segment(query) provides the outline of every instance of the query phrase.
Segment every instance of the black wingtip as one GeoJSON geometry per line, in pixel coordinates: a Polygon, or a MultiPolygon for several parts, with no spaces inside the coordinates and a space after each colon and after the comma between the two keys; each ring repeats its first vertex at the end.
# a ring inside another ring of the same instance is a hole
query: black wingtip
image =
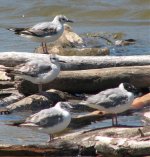
{"type": "Polygon", "coordinates": [[[12,31],[14,32],[15,30],[15,28],[6,28],[7,30],[12,31]]]}
{"type": "Polygon", "coordinates": [[[10,27],[12,28],[7,28],[7,30],[14,32],[16,34],[20,35],[21,32],[25,30],[25,28],[14,28],[10,27]]]}

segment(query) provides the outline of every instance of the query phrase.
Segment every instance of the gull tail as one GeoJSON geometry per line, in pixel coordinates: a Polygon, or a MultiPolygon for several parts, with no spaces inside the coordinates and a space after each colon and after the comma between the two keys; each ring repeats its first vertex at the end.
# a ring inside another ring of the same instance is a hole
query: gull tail
{"type": "Polygon", "coordinates": [[[23,120],[21,121],[15,122],[11,124],[7,124],[5,125],[12,126],[21,127],[21,124],[25,122],[23,120]]]}
{"type": "Polygon", "coordinates": [[[19,35],[21,34],[21,32],[26,30],[26,28],[7,28],[7,30],[12,31],[16,34],[19,35]]]}

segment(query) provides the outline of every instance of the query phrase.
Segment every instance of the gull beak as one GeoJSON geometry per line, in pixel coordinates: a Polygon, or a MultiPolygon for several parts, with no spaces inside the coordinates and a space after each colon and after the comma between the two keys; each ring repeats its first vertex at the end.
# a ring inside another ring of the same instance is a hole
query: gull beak
{"type": "Polygon", "coordinates": [[[66,22],[74,23],[74,21],[68,19],[66,22]]]}
{"type": "Polygon", "coordinates": [[[66,63],[66,61],[60,60],[58,61],[61,63],[66,63]]]}

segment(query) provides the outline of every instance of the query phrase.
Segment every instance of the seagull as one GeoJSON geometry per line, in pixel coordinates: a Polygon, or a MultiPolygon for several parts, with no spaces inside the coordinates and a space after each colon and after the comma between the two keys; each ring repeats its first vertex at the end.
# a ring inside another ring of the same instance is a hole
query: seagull
{"type": "Polygon", "coordinates": [[[62,34],[64,30],[64,24],[67,22],[73,22],[73,21],[68,19],[66,16],[62,15],[57,15],[53,20],[52,22],[45,22],[39,23],[31,27],[27,28],[8,28],[8,30],[12,31],[16,34],[29,39],[35,42],[40,42],[44,53],[48,53],[47,47],[46,43],[49,42],[53,42],[59,38],[62,34]]]}
{"type": "Polygon", "coordinates": [[[44,84],[53,81],[58,75],[60,71],[60,62],[65,63],[65,61],[59,60],[55,55],[51,55],[50,58],[50,60],[51,64],[47,63],[47,64],[41,60],[42,61],[33,60],[29,62],[23,63],[25,64],[20,64],[14,67],[6,67],[2,66],[0,67],[0,71],[4,71],[8,73],[9,76],[16,75],[35,84],[38,84],[39,93],[42,92],[42,84],[44,84]]]}
{"type": "Polygon", "coordinates": [[[113,115],[112,120],[112,126],[117,126],[118,124],[117,118],[117,114],[125,111],[129,109],[130,108],[133,101],[135,97],[138,93],[138,91],[132,84],[126,83],[122,83],[118,86],[120,87],[104,90],[106,91],[99,92],[98,94],[87,97],[86,100],[80,102],[80,104],[89,106],[89,107],[110,113],[113,115]]]}
{"type": "Polygon", "coordinates": [[[48,142],[52,141],[54,138],[53,134],[63,131],[69,124],[71,120],[71,116],[70,111],[72,107],[70,103],[68,102],[58,102],[55,106],[47,109],[44,109],[40,111],[39,112],[32,115],[27,118],[26,118],[25,122],[24,122],[20,124],[11,124],[14,126],[22,127],[26,127],[30,128],[34,130],[36,130],[43,133],[49,134],[49,140],[48,142]]]}

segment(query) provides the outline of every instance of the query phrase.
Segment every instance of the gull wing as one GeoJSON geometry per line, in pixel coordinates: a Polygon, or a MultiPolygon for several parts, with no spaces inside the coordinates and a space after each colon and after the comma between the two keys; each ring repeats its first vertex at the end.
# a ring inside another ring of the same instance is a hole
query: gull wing
{"type": "Polygon", "coordinates": [[[22,64],[15,67],[14,68],[12,72],[12,69],[10,73],[12,74],[23,75],[28,75],[32,77],[38,77],[38,75],[41,75],[39,74],[50,72],[48,71],[52,70],[51,66],[50,64],[38,63],[25,63],[27,64],[22,64]]]}
{"type": "Polygon", "coordinates": [[[95,105],[93,104],[99,105],[103,107],[108,108],[118,106],[124,104],[128,101],[128,96],[118,88],[114,88],[116,89],[109,89],[105,91],[103,91],[95,95],[91,96],[87,98],[86,102],[95,105]]]}
{"type": "Polygon", "coordinates": [[[49,36],[57,34],[57,26],[50,22],[43,22],[45,23],[40,23],[32,27],[27,29],[27,30],[22,31],[21,34],[30,35],[38,37],[42,37],[49,36]]]}
{"type": "Polygon", "coordinates": [[[26,119],[25,123],[22,125],[28,125],[28,123],[31,127],[31,125],[33,126],[46,127],[50,127],[58,124],[58,123],[63,121],[63,115],[58,111],[54,108],[49,108],[51,109],[46,109],[39,112],[33,115],[26,119]]]}

